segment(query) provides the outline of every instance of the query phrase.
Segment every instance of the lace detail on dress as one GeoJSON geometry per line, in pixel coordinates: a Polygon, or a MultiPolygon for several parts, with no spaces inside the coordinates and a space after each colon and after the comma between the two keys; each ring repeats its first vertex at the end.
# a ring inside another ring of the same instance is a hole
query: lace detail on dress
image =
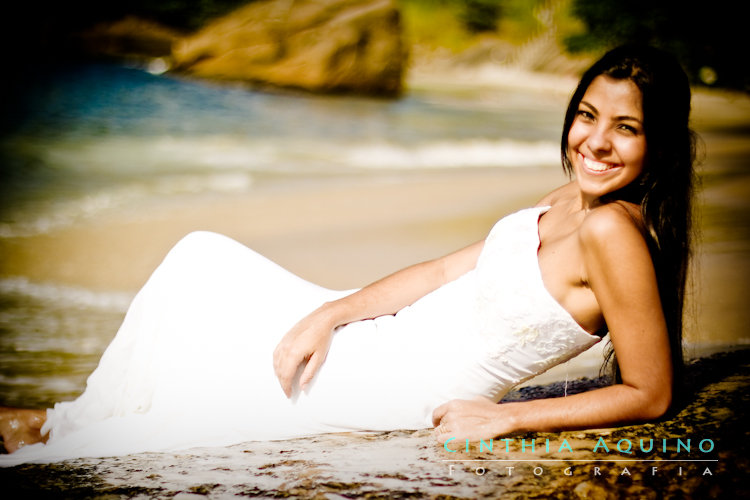
{"type": "Polygon", "coordinates": [[[490,368],[496,370],[513,383],[517,383],[571,358],[598,342],[599,338],[583,330],[549,293],[544,286],[539,268],[537,253],[539,245],[538,224],[539,217],[549,207],[537,207],[519,211],[500,220],[491,230],[477,264],[476,315],[480,337],[486,347],[485,358],[490,368]]]}

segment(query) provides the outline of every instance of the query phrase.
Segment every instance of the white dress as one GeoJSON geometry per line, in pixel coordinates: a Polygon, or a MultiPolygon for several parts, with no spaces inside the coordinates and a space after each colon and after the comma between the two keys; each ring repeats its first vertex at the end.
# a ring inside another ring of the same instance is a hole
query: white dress
{"type": "Polygon", "coordinates": [[[498,222],[490,232],[475,269],[447,284],[393,315],[352,323],[336,330],[328,356],[307,391],[286,399],[273,372],[272,351],[284,334],[302,317],[323,302],[349,293],[324,289],[299,278],[237,242],[215,233],[199,232],[188,235],[175,246],[135,298],[120,329],[87,382],[86,390],[76,401],[59,403],[49,410],[44,430],[50,432],[49,443],[28,446],[13,454],[0,457],[0,465],[184,449],[196,446],[222,446],[250,440],[280,439],[337,431],[412,429],[430,427],[433,408],[451,399],[484,396],[498,402],[513,386],[584,351],[600,339],[582,329],[545,289],[538,265],[538,220],[545,206],[516,211],[498,222]]]}

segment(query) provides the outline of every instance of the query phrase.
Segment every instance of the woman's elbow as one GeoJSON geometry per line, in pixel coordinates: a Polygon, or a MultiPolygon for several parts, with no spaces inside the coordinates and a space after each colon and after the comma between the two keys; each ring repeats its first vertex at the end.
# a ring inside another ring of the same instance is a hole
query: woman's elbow
{"type": "Polygon", "coordinates": [[[648,393],[643,399],[640,410],[641,419],[645,421],[650,421],[658,419],[664,416],[670,409],[672,402],[672,392],[670,388],[668,388],[648,393]]]}

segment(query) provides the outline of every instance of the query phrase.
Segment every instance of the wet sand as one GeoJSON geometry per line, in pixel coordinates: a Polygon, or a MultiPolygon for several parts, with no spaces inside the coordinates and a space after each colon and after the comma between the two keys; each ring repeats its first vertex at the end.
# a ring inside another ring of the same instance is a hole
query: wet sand
{"type": "Polygon", "coordinates": [[[319,179],[260,179],[251,193],[240,195],[197,195],[161,201],[152,205],[133,207],[124,212],[109,213],[75,226],[36,236],[0,239],[0,277],[26,276],[35,281],[50,281],[102,290],[137,290],[173,244],[190,231],[209,230],[226,234],[251,247],[303,277],[327,287],[345,289],[361,286],[401,267],[450,252],[484,237],[496,219],[509,212],[535,203],[543,194],[566,180],[560,171],[551,168],[537,169],[374,173],[370,175],[319,179]]]}
{"type": "MultiPolygon", "coordinates": [[[[346,434],[275,443],[248,443],[224,449],[197,450],[179,454],[150,454],[102,460],[83,460],[49,466],[25,466],[1,472],[6,484],[55,496],[103,497],[110,495],[187,498],[195,495],[224,496],[333,498],[349,496],[432,498],[440,495],[468,498],[506,493],[511,498],[543,497],[576,498],[617,498],[626,494],[656,498],[669,495],[700,497],[727,495],[730,490],[745,496],[747,432],[738,411],[748,399],[746,351],[709,362],[696,371],[695,396],[681,413],[660,423],[611,430],[528,435],[527,439],[569,440],[574,451],[549,455],[556,459],[587,460],[580,468],[574,463],[517,462],[519,475],[506,475],[496,461],[486,467],[491,473],[479,476],[472,462],[461,462],[450,476],[445,460],[453,458],[432,440],[430,431],[399,431],[372,436],[346,434]],[[678,475],[679,462],[658,463],[661,475],[651,475],[651,463],[642,462],[623,476],[620,464],[602,466],[603,476],[592,476],[593,445],[602,436],[610,446],[621,438],[669,438],[669,452],[643,455],[644,459],[712,458],[712,476],[701,475],[694,462],[685,466],[685,476],[678,475]],[[714,454],[695,453],[696,442],[716,435],[714,454]],[[692,454],[674,452],[675,438],[694,439],[692,454]],[[549,473],[534,475],[534,465],[543,466],[549,473]],[[564,473],[567,465],[575,465],[572,477],[564,473]]],[[[99,290],[136,291],[173,243],[192,230],[213,230],[230,235],[311,281],[333,288],[355,288],[413,262],[439,256],[483,237],[498,217],[533,203],[565,179],[557,169],[521,170],[430,171],[321,179],[260,179],[251,194],[239,196],[186,196],[96,217],[81,224],[39,236],[0,239],[0,277],[27,276],[31,281],[77,285],[99,290]]],[[[750,252],[750,99],[732,94],[713,93],[696,95],[694,124],[704,138],[706,159],[702,167],[703,187],[700,203],[701,242],[698,248],[688,337],[690,354],[729,350],[733,346],[748,343],[748,256],[750,252]]],[[[559,384],[540,387],[531,395],[560,395],[559,384]]],[[[590,387],[592,381],[578,381],[568,389],[590,387]]],[[[470,453],[468,459],[488,458],[470,453]]]]}

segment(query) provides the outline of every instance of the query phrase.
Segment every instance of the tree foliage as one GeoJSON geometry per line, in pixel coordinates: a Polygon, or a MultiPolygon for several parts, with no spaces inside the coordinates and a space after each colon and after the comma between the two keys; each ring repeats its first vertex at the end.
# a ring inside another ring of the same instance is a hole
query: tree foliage
{"type": "Polygon", "coordinates": [[[740,10],[739,4],[729,0],[714,0],[709,4],[695,4],[674,0],[631,0],[627,2],[596,0],[573,0],[573,13],[585,23],[586,32],[565,39],[567,47],[571,52],[609,48],[624,43],[647,43],[671,51],[680,59],[694,83],[699,83],[750,90],[750,75],[747,60],[748,38],[745,32],[746,16],[740,10]]]}
{"type": "Polygon", "coordinates": [[[501,0],[465,0],[462,4],[461,20],[469,31],[476,33],[496,30],[501,11],[501,0]]]}

